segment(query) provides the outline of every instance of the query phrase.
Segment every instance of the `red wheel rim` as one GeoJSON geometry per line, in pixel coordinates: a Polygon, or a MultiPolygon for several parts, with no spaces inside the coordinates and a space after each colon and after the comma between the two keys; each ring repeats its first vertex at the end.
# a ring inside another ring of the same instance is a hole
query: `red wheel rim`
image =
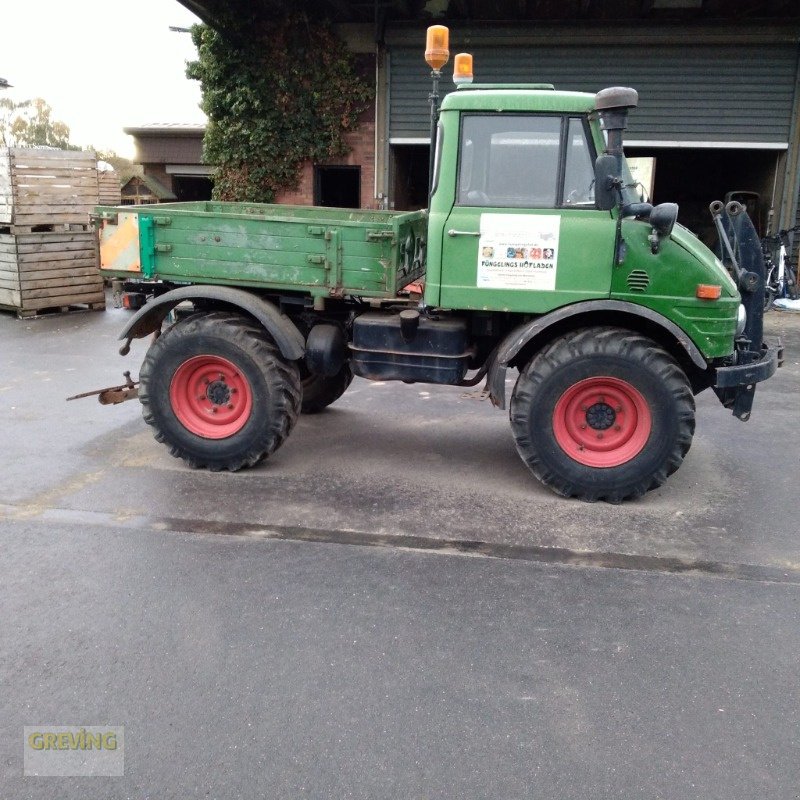
{"type": "Polygon", "coordinates": [[[556,404],[553,415],[553,429],[556,440],[564,452],[580,464],[592,467],[608,468],[618,466],[631,460],[644,448],[652,429],[652,420],[648,404],[640,392],[628,382],[613,377],[593,377],[578,382],[565,391],[556,404]]]}
{"type": "Polygon", "coordinates": [[[180,423],[191,432],[206,439],[222,439],[234,435],[242,429],[249,419],[252,408],[252,394],[249,383],[236,366],[226,359],[211,355],[200,355],[185,361],[176,371],[172,379],[169,392],[172,409],[180,423]]]}

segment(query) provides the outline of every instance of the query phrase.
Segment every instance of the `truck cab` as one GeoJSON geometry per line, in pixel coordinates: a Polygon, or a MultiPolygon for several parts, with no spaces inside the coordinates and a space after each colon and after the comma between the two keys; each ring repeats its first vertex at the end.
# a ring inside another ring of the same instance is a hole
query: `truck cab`
{"type": "Polygon", "coordinates": [[[603,146],[598,126],[590,124],[594,97],[586,94],[554,91],[552,86],[542,85],[504,87],[471,85],[447,96],[443,102],[437,134],[435,167],[429,225],[429,252],[425,302],[432,306],[544,314],[566,304],[610,295],[616,224],[610,211],[596,209],[594,190],[594,163],[603,146]]]}

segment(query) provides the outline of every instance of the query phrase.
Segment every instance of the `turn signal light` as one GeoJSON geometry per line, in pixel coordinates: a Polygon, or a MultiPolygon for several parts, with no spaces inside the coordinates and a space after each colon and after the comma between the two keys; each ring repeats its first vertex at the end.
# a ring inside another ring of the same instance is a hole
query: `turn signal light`
{"type": "Polygon", "coordinates": [[[446,26],[440,25],[432,25],[427,30],[425,59],[429,66],[434,70],[439,70],[446,64],[449,59],[449,30],[446,26]]]}
{"type": "Polygon", "coordinates": [[[471,54],[467,53],[458,53],[454,59],[454,65],[453,80],[456,85],[472,83],[473,78],[473,58],[471,54]]]}
{"type": "Polygon", "coordinates": [[[701,299],[716,300],[720,298],[721,294],[721,285],[714,285],[698,284],[696,290],[696,297],[701,299]]]}

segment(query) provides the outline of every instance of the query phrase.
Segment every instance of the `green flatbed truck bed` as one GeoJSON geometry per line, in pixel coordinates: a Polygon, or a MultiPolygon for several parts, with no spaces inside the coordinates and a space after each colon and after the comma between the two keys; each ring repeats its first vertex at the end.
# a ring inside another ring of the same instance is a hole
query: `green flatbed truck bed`
{"type": "Polygon", "coordinates": [[[225,202],[189,202],[136,207],[99,207],[95,215],[100,227],[101,271],[108,276],[128,278],[136,277],[173,282],[224,284],[255,288],[300,291],[315,297],[362,295],[381,298],[394,296],[399,289],[423,275],[427,211],[397,212],[225,202]]]}

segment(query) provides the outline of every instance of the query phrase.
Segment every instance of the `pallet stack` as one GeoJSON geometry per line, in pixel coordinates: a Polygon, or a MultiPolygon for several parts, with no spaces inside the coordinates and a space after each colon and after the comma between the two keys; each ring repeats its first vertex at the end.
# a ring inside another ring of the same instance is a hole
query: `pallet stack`
{"type": "Polygon", "coordinates": [[[14,310],[19,317],[31,317],[45,312],[84,309],[100,310],[106,308],[103,284],[98,269],[95,235],[89,224],[89,215],[100,198],[96,157],[93,152],[65,151],[45,149],[0,148],[0,308],[14,310]]]}
{"type": "Polygon", "coordinates": [[[109,170],[98,170],[99,205],[108,206],[117,206],[121,205],[121,190],[119,178],[117,172],[109,170]]]}

